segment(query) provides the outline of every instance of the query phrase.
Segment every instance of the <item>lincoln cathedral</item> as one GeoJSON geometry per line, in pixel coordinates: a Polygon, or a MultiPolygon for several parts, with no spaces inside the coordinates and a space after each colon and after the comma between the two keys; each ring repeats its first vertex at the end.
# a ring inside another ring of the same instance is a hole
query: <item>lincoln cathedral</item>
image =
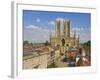
{"type": "Polygon", "coordinates": [[[51,45],[54,46],[68,47],[78,47],[79,45],[79,35],[76,35],[76,32],[73,33],[73,35],[71,35],[71,21],[69,20],[56,19],[55,24],[55,34],[52,35],[50,41],[51,41],[51,45]]]}

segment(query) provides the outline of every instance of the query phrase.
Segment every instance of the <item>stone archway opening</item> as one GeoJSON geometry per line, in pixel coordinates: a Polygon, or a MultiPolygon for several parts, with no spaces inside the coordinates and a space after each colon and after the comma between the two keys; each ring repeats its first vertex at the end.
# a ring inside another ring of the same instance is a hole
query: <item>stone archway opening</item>
{"type": "Polygon", "coordinates": [[[69,47],[69,44],[66,44],[67,47],[69,47]]]}
{"type": "Polygon", "coordinates": [[[62,46],[65,46],[65,39],[62,39],[61,42],[62,42],[62,46]]]}

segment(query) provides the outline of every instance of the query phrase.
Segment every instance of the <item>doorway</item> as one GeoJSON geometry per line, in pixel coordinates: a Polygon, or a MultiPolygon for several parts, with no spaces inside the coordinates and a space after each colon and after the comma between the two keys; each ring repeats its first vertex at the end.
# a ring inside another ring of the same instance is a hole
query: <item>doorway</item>
{"type": "Polygon", "coordinates": [[[62,46],[66,45],[65,44],[65,39],[60,40],[62,41],[62,46]]]}

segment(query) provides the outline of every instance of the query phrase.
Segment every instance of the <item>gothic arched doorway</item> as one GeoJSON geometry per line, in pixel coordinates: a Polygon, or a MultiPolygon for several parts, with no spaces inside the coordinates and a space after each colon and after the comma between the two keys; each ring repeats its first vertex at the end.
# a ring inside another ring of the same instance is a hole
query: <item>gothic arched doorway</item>
{"type": "Polygon", "coordinates": [[[67,47],[69,47],[69,44],[66,44],[67,47]]]}
{"type": "Polygon", "coordinates": [[[65,44],[65,39],[60,40],[62,41],[62,46],[66,45],[65,44]]]}

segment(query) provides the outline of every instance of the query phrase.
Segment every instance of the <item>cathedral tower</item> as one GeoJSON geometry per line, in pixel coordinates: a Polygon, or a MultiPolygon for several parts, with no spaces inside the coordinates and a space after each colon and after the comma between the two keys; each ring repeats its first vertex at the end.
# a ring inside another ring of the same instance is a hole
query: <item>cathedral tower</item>
{"type": "Polygon", "coordinates": [[[60,20],[56,20],[56,30],[55,28],[56,32],[56,37],[59,37],[60,35],[60,20]]]}
{"type": "Polygon", "coordinates": [[[67,27],[67,23],[64,19],[63,23],[64,25],[63,31],[64,37],[66,37],[66,33],[67,27]]]}
{"type": "Polygon", "coordinates": [[[72,47],[80,45],[79,44],[79,36],[77,39],[76,34],[76,33],[75,31],[73,36],[70,36],[71,27],[71,23],[70,20],[65,20],[61,18],[57,19],[56,18],[55,25],[55,36],[52,37],[51,35],[50,38],[51,45],[56,46],[58,45],[62,47],[63,46],[64,47],[68,46],[66,47],[72,47]]]}
{"type": "Polygon", "coordinates": [[[67,34],[67,37],[70,37],[70,25],[71,27],[70,21],[66,21],[65,24],[66,22],[66,26],[67,32],[66,30],[67,34]]]}

